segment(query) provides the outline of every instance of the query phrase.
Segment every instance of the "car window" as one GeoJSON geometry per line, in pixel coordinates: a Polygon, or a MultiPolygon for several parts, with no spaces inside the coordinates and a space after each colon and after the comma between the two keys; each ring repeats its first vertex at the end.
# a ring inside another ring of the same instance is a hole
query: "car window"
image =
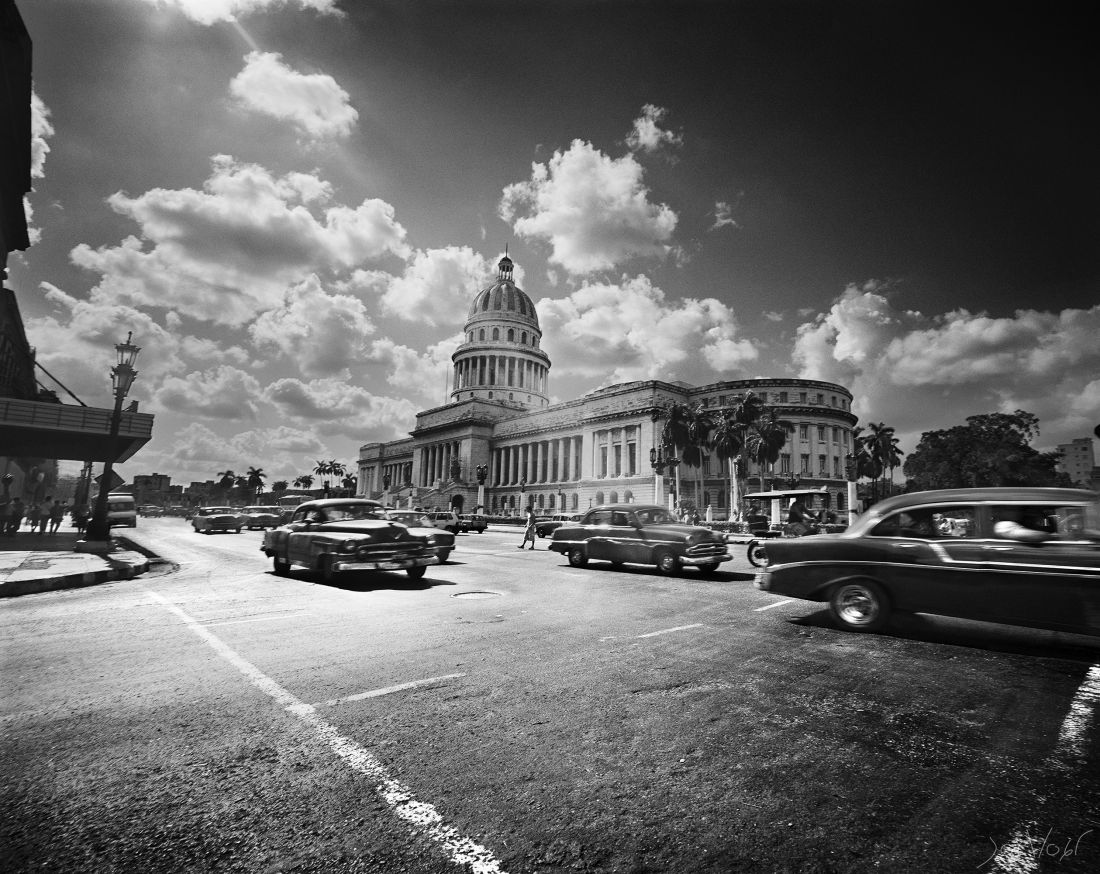
{"type": "Polygon", "coordinates": [[[666,510],[659,508],[652,508],[637,511],[636,515],[639,523],[643,525],[654,524],[666,524],[673,521],[669,514],[666,510]]]}
{"type": "Polygon", "coordinates": [[[610,510],[598,510],[589,514],[587,524],[592,525],[610,525],[612,514],[610,510]]]}
{"type": "Polygon", "coordinates": [[[363,520],[372,519],[386,519],[384,511],[374,505],[366,504],[334,505],[323,509],[324,517],[327,521],[363,520]]]}
{"type": "Polygon", "coordinates": [[[631,523],[628,514],[624,512],[617,512],[612,512],[612,525],[620,527],[628,527],[631,523]]]}
{"type": "Polygon", "coordinates": [[[886,517],[872,529],[869,536],[876,537],[902,537],[924,539],[948,539],[971,538],[976,536],[976,517],[975,508],[968,506],[957,507],[928,507],[914,508],[897,512],[886,517]]]}
{"type": "Polygon", "coordinates": [[[1010,539],[1017,539],[1012,536],[1010,528],[998,527],[999,523],[1014,523],[1028,530],[1051,536],[1058,535],[1062,508],[1051,505],[1038,505],[1007,504],[1005,505],[992,505],[991,510],[994,536],[1010,539]]]}

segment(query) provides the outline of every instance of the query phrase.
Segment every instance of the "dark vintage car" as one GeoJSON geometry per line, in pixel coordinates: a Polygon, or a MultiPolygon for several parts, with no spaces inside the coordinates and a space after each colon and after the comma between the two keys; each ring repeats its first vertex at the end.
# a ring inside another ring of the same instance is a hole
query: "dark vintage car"
{"type": "Polygon", "coordinates": [[[191,520],[191,524],[197,533],[209,534],[215,531],[232,531],[239,534],[242,527],[242,522],[236,509],[229,507],[200,507],[195,510],[191,520]]]}
{"type": "Polygon", "coordinates": [[[469,533],[484,533],[487,527],[487,520],[485,516],[478,514],[468,514],[459,516],[459,531],[469,533]]]}
{"type": "Polygon", "coordinates": [[[447,562],[455,546],[455,535],[432,525],[429,515],[423,511],[387,509],[387,516],[392,520],[406,526],[416,534],[431,538],[440,564],[447,562]]]}
{"type": "Polygon", "coordinates": [[[414,580],[424,577],[427,566],[439,564],[436,535],[410,528],[389,518],[387,511],[380,503],[366,499],[347,498],[308,501],[296,507],[288,524],[265,532],[262,551],[273,559],[275,574],[287,576],[292,566],[301,566],[320,574],[326,582],[332,581],[339,573],[352,571],[403,570],[414,580]]]}
{"type": "Polygon", "coordinates": [[[281,524],[283,520],[282,510],[279,506],[253,505],[244,507],[239,511],[243,526],[249,530],[273,528],[281,524]]]}
{"type": "Polygon", "coordinates": [[[592,508],[578,521],[564,524],[553,531],[549,549],[566,555],[572,567],[583,567],[590,559],[610,561],[614,565],[629,563],[653,565],[663,574],[673,574],[683,567],[697,567],[702,573],[712,573],[725,561],[731,560],[724,536],[709,529],[680,523],[662,505],[612,504],[592,508]]]}
{"type": "Polygon", "coordinates": [[[548,519],[543,518],[536,521],[535,530],[537,536],[541,538],[549,537],[556,529],[567,523],[574,523],[578,522],[583,518],[583,514],[575,513],[577,514],[557,514],[552,516],[548,519]]]}
{"type": "Polygon", "coordinates": [[[1085,490],[1046,488],[984,488],[918,492],[893,497],[876,504],[844,533],[764,541],[767,564],[756,584],[759,589],[780,595],[828,603],[831,615],[840,626],[854,631],[877,631],[885,626],[893,611],[924,613],[1096,635],[1100,634],[1100,495],[1085,490]]]}

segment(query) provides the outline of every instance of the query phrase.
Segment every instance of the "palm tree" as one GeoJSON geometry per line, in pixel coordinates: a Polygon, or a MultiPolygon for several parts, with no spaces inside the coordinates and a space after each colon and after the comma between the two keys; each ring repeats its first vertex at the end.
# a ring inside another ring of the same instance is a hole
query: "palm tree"
{"type": "Polygon", "coordinates": [[[235,473],[231,468],[217,474],[218,478],[217,486],[224,496],[223,500],[228,501],[228,494],[235,484],[237,478],[235,473]]]}
{"type": "MultiPolygon", "coordinates": [[[[691,426],[692,412],[691,405],[668,401],[653,411],[652,415],[653,421],[664,421],[661,433],[661,444],[669,450],[668,454],[672,456],[672,450],[678,450],[682,452],[690,442],[689,431],[691,426]]],[[[681,499],[680,476],[680,467],[678,463],[675,467],[675,485],[677,501],[681,499]]],[[[687,461],[682,456],[681,460],[687,461]]]]}
{"type": "Polygon", "coordinates": [[[328,486],[328,477],[330,473],[329,462],[325,460],[317,460],[313,472],[322,478],[322,484],[327,496],[328,486]]]}
{"type": "Polygon", "coordinates": [[[776,419],[774,412],[769,408],[765,407],[757,419],[748,426],[744,449],[749,459],[760,466],[761,491],[764,491],[764,466],[772,467],[778,459],[782,449],[786,444],[788,431],[793,426],[788,422],[776,419]]]}
{"type": "Polygon", "coordinates": [[[901,464],[901,456],[905,453],[898,448],[899,441],[894,435],[896,429],[881,422],[877,424],[870,424],[869,427],[873,435],[873,442],[872,453],[876,456],[879,463],[890,474],[888,479],[892,488],[893,480],[893,470],[901,464]]]}
{"type": "Polygon", "coordinates": [[[286,491],[288,487],[288,481],[284,480],[277,480],[272,483],[272,490],[273,494],[278,495],[286,491]]]}
{"type": "Polygon", "coordinates": [[[304,474],[298,476],[294,481],[294,485],[307,490],[311,489],[315,478],[308,474],[304,474]]]}
{"type": "Polygon", "coordinates": [[[252,489],[253,495],[258,496],[262,491],[264,486],[265,476],[262,468],[250,467],[247,473],[247,485],[252,489]]]}
{"type": "Polygon", "coordinates": [[[349,496],[353,495],[357,487],[357,477],[349,474],[344,476],[342,483],[343,487],[349,496]]]}

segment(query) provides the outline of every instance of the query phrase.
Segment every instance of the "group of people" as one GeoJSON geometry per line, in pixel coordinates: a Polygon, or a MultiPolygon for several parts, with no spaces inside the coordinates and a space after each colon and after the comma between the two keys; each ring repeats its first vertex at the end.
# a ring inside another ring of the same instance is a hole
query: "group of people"
{"type": "Polygon", "coordinates": [[[40,534],[57,533],[66,514],[71,514],[74,525],[82,534],[87,525],[88,515],[86,508],[70,506],[48,496],[42,504],[36,503],[26,504],[18,496],[9,502],[0,502],[0,534],[13,537],[26,523],[30,532],[40,534]]]}

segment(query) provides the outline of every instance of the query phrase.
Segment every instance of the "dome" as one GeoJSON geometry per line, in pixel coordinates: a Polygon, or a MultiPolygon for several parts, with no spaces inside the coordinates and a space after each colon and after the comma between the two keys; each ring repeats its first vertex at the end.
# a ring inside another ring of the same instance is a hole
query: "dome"
{"type": "Polygon", "coordinates": [[[516,285],[512,279],[512,269],[513,263],[506,255],[498,264],[499,273],[496,281],[475,296],[469,314],[468,321],[473,321],[479,317],[498,317],[507,314],[521,321],[526,322],[537,330],[539,326],[534,304],[525,292],[516,285]]]}

